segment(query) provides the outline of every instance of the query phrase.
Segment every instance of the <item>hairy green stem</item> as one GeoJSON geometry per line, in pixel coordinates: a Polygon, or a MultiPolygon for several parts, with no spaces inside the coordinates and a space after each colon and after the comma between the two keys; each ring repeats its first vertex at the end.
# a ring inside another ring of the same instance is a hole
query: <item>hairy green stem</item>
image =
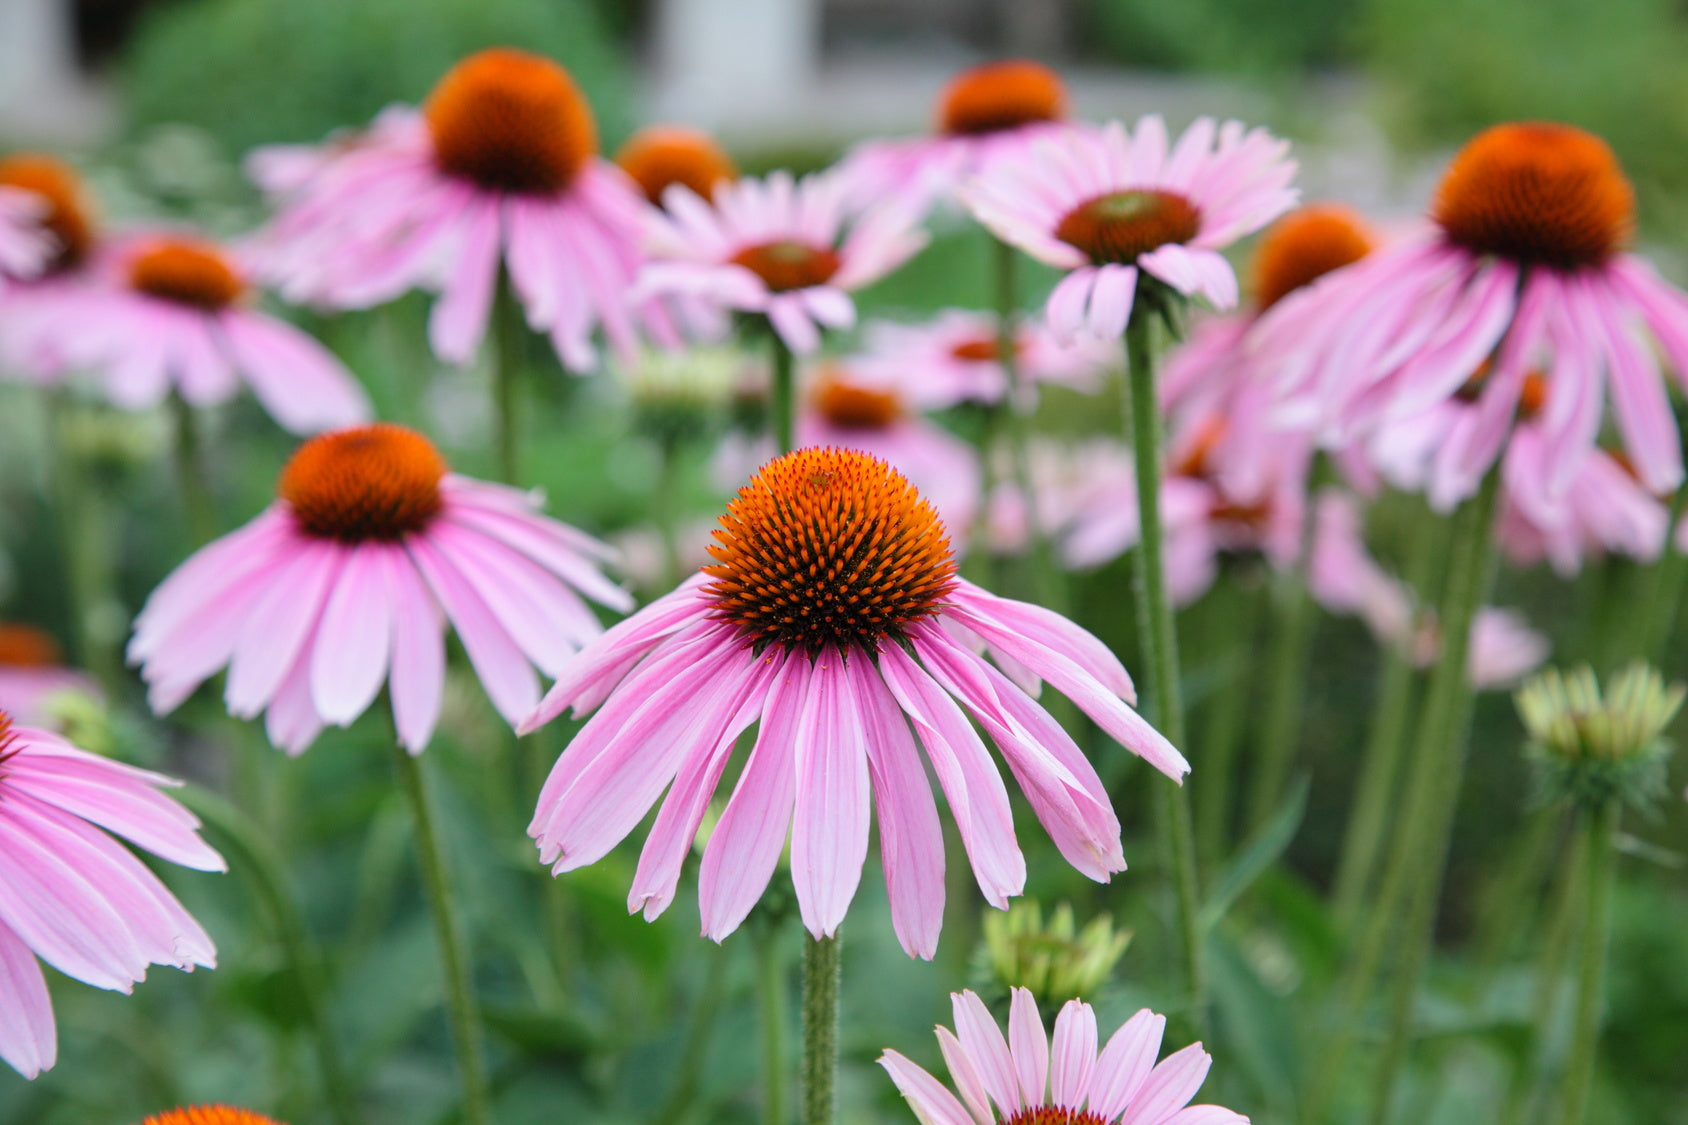
{"type": "Polygon", "coordinates": [[[401,788],[410,806],[416,832],[419,868],[434,921],[462,1088],[462,1119],[465,1125],[487,1125],[490,1121],[480,1013],[475,995],[463,923],[453,893],[446,857],[436,829],[433,807],[421,762],[394,739],[392,743],[394,762],[400,777],[401,788]]]}
{"type": "MultiPolygon", "coordinates": [[[[1160,422],[1150,335],[1155,312],[1139,287],[1139,299],[1126,332],[1130,409],[1141,532],[1136,558],[1135,598],[1155,722],[1176,748],[1187,749],[1182,705],[1176,630],[1164,572],[1164,534],[1160,503],[1162,472],[1160,422]]],[[[1156,784],[1157,826],[1167,853],[1175,901],[1177,942],[1181,955],[1186,997],[1194,1024],[1203,1031],[1206,1021],[1204,943],[1199,920],[1199,889],[1193,828],[1188,795],[1182,786],[1156,784]]]]}
{"type": "Polygon", "coordinates": [[[833,1125],[836,1120],[836,1085],[839,1051],[838,1027],[841,984],[841,938],[836,935],[806,941],[803,965],[803,1019],[804,1053],[802,1068],[803,1125],[833,1125]]]}
{"type": "Polygon", "coordinates": [[[772,350],[772,381],[768,403],[770,432],[774,438],[777,454],[790,453],[795,447],[795,408],[794,357],[783,338],[770,327],[769,333],[772,350]]]}
{"type": "Polygon", "coordinates": [[[365,1120],[343,1066],[344,1055],[329,1010],[320,952],[312,942],[282,862],[261,833],[252,830],[250,818],[216,794],[195,786],[184,787],[178,794],[182,801],[221,837],[267,916],[295,978],[317,1059],[329,1112],[336,1125],[360,1125],[365,1120]]]}
{"type": "Polygon", "coordinates": [[[1606,964],[1611,930],[1611,902],[1615,871],[1615,845],[1620,809],[1617,798],[1608,797],[1593,809],[1583,812],[1582,837],[1586,871],[1586,912],[1584,920],[1584,936],[1578,967],[1571,1050],[1564,1081],[1558,1125],[1581,1125],[1587,1119],[1589,1098],[1596,1064],[1606,964]]]}
{"type": "Polygon", "coordinates": [[[1268,695],[1264,706],[1257,768],[1251,786],[1247,827],[1250,834],[1260,831],[1277,810],[1283,798],[1299,741],[1316,614],[1305,584],[1305,562],[1270,591],[1273,639],[1268,657],[1268,695]]]}

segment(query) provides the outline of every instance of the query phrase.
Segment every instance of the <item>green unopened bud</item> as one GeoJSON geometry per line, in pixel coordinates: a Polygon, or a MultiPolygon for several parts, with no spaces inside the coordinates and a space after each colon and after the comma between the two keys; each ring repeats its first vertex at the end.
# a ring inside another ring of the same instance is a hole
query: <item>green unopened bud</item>
{"type": "Polygon", "coordinates": [[[1515,695],[1517,709],[1530,738],[1525,752],[1535,767],[1540,794],[1549,801],[1568,801],[1594,808],[1613,798],[1644,807],[1665,790],[1666,760],[1672,746],[1662,735],[1683,704],[1686,689],[1680,684],[1667,685],[1659,672],[1640,662],[1623,670],[1602,689],[1592,670],[1585,665],[1567,673],[1551,668],[1531,678],[1515,695]]]}
{"type": "Polygon", "coordinates": [[[741,350],[725,347],[704,347],[681,351],[646,349],[631,361],[617,365],[616,372],[634,407],[635,428],[663,445],[705,437],[727,409],[750,361],[741,350]]]}
{"type": "Polygon", "coordinates": [[[1095,996],[1130,943],[1131,931],[1115,930],[1111,915],[1101,913],[1078,932],[1071,906],[1062,902],[1045,921],[1038,902],[1022,899],[1005,912],[989,912],[984,919],[982,947],[975,958],[976,982],[994,996],[1006,996],[1015,986],[1030,990],[1043,1008],[1054,1008],[1072,998],[1095,996]]]}

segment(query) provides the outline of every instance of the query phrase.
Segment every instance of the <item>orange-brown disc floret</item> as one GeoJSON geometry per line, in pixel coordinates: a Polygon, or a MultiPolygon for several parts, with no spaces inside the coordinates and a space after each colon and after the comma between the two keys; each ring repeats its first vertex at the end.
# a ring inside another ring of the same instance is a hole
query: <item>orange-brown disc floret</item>
{"type": "Polygon", "coordinates": [[[219,311],[239,301],[246,294],[246,285],[224,254],[213,244],[196,239],[174,238],[154,241],[134,256],[129,263],[129,284],[134,290],[156,297],[208,311],[219,311]]]}
{"type": "Polygon", "coordinates": [[[1211,457],[1226,435],[1228,427],[1226,421],[1218,415],[1212,415],[1202,420],[1193,437],[1185,447],[1180,457],[1171,467],[1171,475],[1188,477],[1205,478],[1212,474],[1211,457]]]}
{"type": "Polygon", "coordinates": [[[871,387],[855,382],[831,370],[822,373],[815,383],[811,395],[811,400],[817,412],[829,423],[837,428],[877,430],[888,427],[903,417],[903,404],[895,389],[871,387]]]}
{"type": "Polygon", "coordinates": [[[44,630],[32,625],[17,623],[0,623],[0,667],[50,667],[62,663],[62,651],[56,639],[44,630]]]}
{"type": "Polygon", "coordinates": [[[714,581],[703,588],[719,614],[759,651],[771,644],[814,655],[829,647],[874,651],[881,638],[899,639],[911,625],[938,612],[955,581],[955,565],[947,533],[936,512],[901,474],[882,461],[862,453],[828,448],[798,450],[766,463],[729,505],[709,550],[717,562],[703,569],[714,581]]]}
{"type": "Polygon", "coordinates": [[[938,131],[949,134],[974,135],[1011,129],[1028,124],[1061,120],[1067,115],[1067,93],[1061,78],[1046,66],[1027,60],[1005,60],[976,66],[957,74],[946,87],[938,103],[938,131]]]}
{"type": "Polygon", "coordinates": [[[352,543],[373,540],[397,540],[409,533],[422,531],[444,506],[439,485],[449,467],[428,439],[410,429],[393,424],[379,423],[319,435],[302,444],[283,470],[277,493],[289,506],[300,529],[310,535],[352,543]]]}
{"type": "Polygon", "coordinates": [[[175,1109],[146,1118],[141,1125],[279,1125],[279,1123],[268,1117],[246,1110],[224,1105],[208,1105],[175,1109]]]}
{"type": "Polygon", "coordinates": [[[93,234],[92,210],[78,174],[62,161],[41,154],[19,153],[0,160],[0,186],[13,187],[36,194],[47,202],[47,211],[42,221],[58,243],[58,251],[52,269],[73,268],[84,260],[92,246],[93,234]]]}
{"type": "Polygon", "coordinates": [[[1496,126],[1477,135],[1458,153],[1441,181],[1433,206],[1433,216],[1451,241],[1478,253],[1499,255],[1519,262],[1569,270],[1602,264],[1626,245],[1634,230],[1634,192],[1610,148],[1598,136],[1558,123],[1528,122],[1496,126]]]}
{"type": "Polygon", "coordinates": [[[771,292],[782,292],[822,285],[831,279],[841,266],[840,257],[830,248],[812,246],[793,240],[780,240],[746,248],[731,258],[731,263],[745,267],[761,278],[771,292]]]}
{"type": "Polygon", "coordinates": [[[639,130],[616,152],[615,161],[635,182],[651,203],[661,205],[664,189],[673,184],[682,184],[707,201],[712,199],[718,184],[738,178],[738,169],[726,152],[706,132],[679,126],[652,125],[639,130]]]}
{"type": "MultiPolygon", "coordinates": [[[[997,336],[982,336],[960,342],[951,348],[951,357],[957,360],[967,362],[1001,362],[1002,341],[997,336]]],[[[1016,355],[1021,351],[1017,341],[1012,347],[1016,355]]]]}
{"type": "Polygon", "coordinates": [[[571,76],[552,60],[514,49],[496,48],[479,52],[458,63],[434,88],[422,109],[433,141],[435,162],[442,171],[467,178],[487,189],[534,194],[554,194],[567,188],[598,149],[596,126],[588,103],[571,76]]]}
{"type": "Polygon", "coordinates": [[[1253,290],[1257,306],[1262,312],[1292,292],[1307,285],[1326,274],[1363,258],[1373,247],[1372,237],[1360,216],[1349,208],[1333,204],[1315,204],[1296,210],[1273,225],[1261,241],[1253,261],[1253,290]]]}
{"type": "Polygon", "coordinates": [[[1106,1125],[1102,1117],[1089,1111],[1057,1106],[1039,1106],[1021,1109],[1003,1121],[1003,1125],[1106,1125]]]}
{"type": "Polygon", "coordinates": [[[1151,189],[1116,192],[1090,200],[1069,212],[1057,226],[1056,237],[1086,253],[1094,263],[1132,263],[1140,256],[1168,243],[1186,243],[1200,232],[1200,213],[1186,198],[1175,193],[1151,189]]]}

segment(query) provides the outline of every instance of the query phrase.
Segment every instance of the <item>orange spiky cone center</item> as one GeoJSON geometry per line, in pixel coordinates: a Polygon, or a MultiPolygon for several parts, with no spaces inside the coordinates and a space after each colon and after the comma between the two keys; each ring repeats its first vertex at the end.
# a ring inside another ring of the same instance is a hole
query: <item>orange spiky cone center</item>
{"type": "Polygon", "coordinates": [[[1176,193],[1154,189],[1119,191],[1092,199],[1071,210],[1057,226],[1055,236],[1085,253],[1095,263],[1131,263],[1143,254],[1170,243],[1186,243],[1200,231],[1200,213],[1188,199],[1176,193]]]}
{"type": "Polygon", "coordinates": [[[54,158],[39,154],[19,153],[0,160],[0,184],[36,194],[46,201],[47,210],[42,222],[58,243],[57,255],[51,266],[54,270],[71,268],[84,261],[93,244],[93,218],[80,176],[66,164],[54,158]]]}
{"type": "Polygon", "coordinates": [[[206,1105],[175,1109],[146,1118],[141,1125],[281,1125],[272,1119],[250,1111],[224,1105],[206,1105]]]}
{"type": "Polygon", "coordinates": [[[717,186],[738,178],[738,169],[726,152],[707,134],[697,130],[676,126],[654,125],[638,130],[616,154],[615,163],[628,173],[651,203],[661,205],[664,190],[673,183],[683,185],[705,200],[712,200],[717,186]]]}
{"type": "Polygon", "coordinates": [[[433,141],[435,162],[442,171],[469,179],[487,190],[546,195],[565,191],[598,149],[597,129],[587,101],[568,72],[548,58],[508,48],[494,48],[475,53],[457,64],[434,88],[422,109],[433,141]]]}
{"type": "Polygon", "coordinates": [[[208,311],[217,311],[238,303],[247,293],[247,285],[221,250],[209,242],[187,238],[167,238],[153,241],[133,257],[127,270],[130,288],[154,297],[208,311]]]}
{"type": "Polygon", "coordinates": [[[1025,1107],[1002,1121],[1002,1125],[1106,1125],[1102,1117],[1089,1111],[1057,1106],[1025,1107]]]}
{"type": "Polygon", "coordinates": [[[772,292],[784,292],[826,284],[841,267],[841,258],[831,248],[811,246],[794,240],[778,240],[749,247],[734,255],[730,261],[755,273],[772,292]]]}
{"type": "Polygon", "coordinates": [[[16,623],[0,623],[0,666],[37,668],[56,666],[62,662],[62,651],[56,639],[44,630],[32,625],[16,623]]]}
{"type": "Polygon", "coordinates": [[[310,535],[351,543],[373,540],[393,541],[426,528],[444,506],[439,483],[449,468],[429,440],[409,428],[379,423],[318,435],[300,446],[279,477],[278,496],[287,503],[300,529],[310,535]]]}
{"type": "Polygon", "coordinates": [[[716,612],[758,650],[776,642],[790,651],[816,655],[828,647],[873,652],[882,638],[900,639],[913,624],[936,614],[955,583],[955,564],[947,533],[935,510],[894,468],[864,453],[827,448],[798,450],[770,461],[739,492],[720,521],[710,553],[717,561],[703,570],[713,579],[704,589],[716,612]]]}
{"type": "Polygon", "coordinates": [[[1543,121],[1497,125],[1475,136],[1454,159],[1438,189],[1431,214],[1450,240],[1473,251],[1566,270],[1600,265],[1622,249],[1634,234],[1634,192],[1610,148],[1599,137],[1570,126],[1543,121]]]}
{"type": "Polygon", "coordinates": [[[977,135],[1011,129],[1033,123],[1062,120],[1067,114],[1067,93],[1063,82],[1055,72],[1040,64],[1026,60],[1004,60],[973,67],[956,75],[944,89],[938,108],[938,131],[958,135],[977,135]]]}
{"type": "Polygon", "coordinates": [[[1254,258],[1253,290],[1258,308],[1265,311],[1284,297],[1332,271],[1362,259],[1373,247],[1373,240],[1360,216],[1348,208],[1332,204],[1317,204],[1298,209],[1277,222],[1264,237],[1254,258]]]}
{"type": "Polygon", "coordinates": [[[826,371],[817,380],[811,393],[811,401],[816,411],[829,423],[841,429],[877,430],[888,427],[900,419],[904,412],[901,398],[894,389],[865,386],[851,380],[835,371],[826,371]]]}

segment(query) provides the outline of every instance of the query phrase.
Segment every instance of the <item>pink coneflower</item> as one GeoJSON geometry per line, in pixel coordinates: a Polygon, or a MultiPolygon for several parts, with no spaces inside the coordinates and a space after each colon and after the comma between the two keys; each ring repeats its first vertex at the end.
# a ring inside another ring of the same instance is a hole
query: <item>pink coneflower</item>
{"type": "MultiPolygon", "coordinates": [[[[941,410],[967,401],[988,404],[1003,401],[1009,390],[1008,374],[1001,360],[997,317],[988,313],[951,309],[922,325],[905,325],[881,321],[866,325],[864,353],[852,359],[852,368],[865,376],[894,387],[919,410],[941,410]]],[[[1028,387],[1047,382],[1092,394],[1099,388],[1103,371],[1118,360],[1114,348],[1101,341],[1084,338],[1061,343],[1041,323],[1029,321],[1016,326],[1014,342],[1016,372],[1028,387]]]]}
{"type": "Polygon", "coordinates": [[[961,200],[996,236],[1048,265],[1070,271],[1052,292],[1045,308],[1049,327],[1063,339],[1085,330],[1102,339],[1119,339],[1131,318],[1140,272],[1186,296],[1201,294],[1219,309],[1237,304],[1237,278],[1220,251],[1235,240],[1262,227],[1295,204],[1297,193],[1288,186],[1297,166],[1286,158],[1287,144],[1260,129],[1245,132],[1240,122],[1197,119],[1169,153],[1164,122],[1153,115],[1142,118],[1133,135],[1116,121],[1099,130],[1077,127],[1035,140],[1024,159],[997,159],[961,188],[961,200]]]}
{"type": "MultiPolygon", "coordinates": [[[[14,279],[7,289],[0,317],[0,367],[7,376],[21,376],[36,382],[53,382],[66,371],[63,334],[38,331],[36,325],[45,319],[50,322],[60,302],[79,298],[81,269],[96,248],[93,210],[79,175],[64,162],[41,154],[17,153],[0,160],[0,194],[14,201],[25,199],[30,216],[44,227],[51,243],[51,252],[27,280],[14,279]]],[[[69,321],[85,328],[86,317],[69,321]]]]}
{"type": "Polygon", "coordinates": [[[712,549],[716,564],[608,631],[569,665],[523,730],[543,724],[572,706],[577,714],[596,710],[552,769],[529,829],[557,874],[597,861],[633,830],[668,787],[633,880],[628,907],[654,918],[671,904],[686,856],[740,734],[759,721],[758,739],[704,851],[699,886],[703,933],[718,942],[737,927],[763,893],[790,835],[792,874],[805,927],[817,937],[835,933],[856,891],[876,814],[894,928],[909,954],[929,958],[935,950],[944,902],[942,834],[916,737],[944,791],[986,900],[999,907],[1023,888],[1025,870],[1000,774],[966,713],[989,733],[1061,854],[1082,873],[1101,882],[1124,867],[1117,820],[1093,767],[1058,723],[979,650],[1063,692],[1113,737],[1177,780],[1189,769],[1181,755],[1129,707],[1132,685],[1119,661],[1093,636],[1049,610],[992,595],[957,576],[947,533],[933,508],[890,466],[863,453],[805,448],[768,462],[728,506],[712,549]]]}
{"type": "Polygon", "coordinates": [[[14,726],[10,716],[0,711],[0,852],[7,858],[0,865],[0,1057],[29,1079],[56,1062],[56,1029],[48,990],[37,957],[74,979],[102,988],[128,993],[154,963],[185,969],[215,965],[215,950],[208,935],[145,865],[106,833],[114,833],[164,860],[202,871],[225,871],[223,859],[197,836],[198,820],[187,809],[155,790],[179,782],[84,752],[47,730],[14,726]]]}
{"type": "Polygon", "coordinates": [[[248,719],[265,710],[270,741],[292,754],[306,750],[325,724],[347,726],[388,686],[399,741],[414,754],[426,748],[439,713],[445,672],[444,623],[452,625],[494,706],[513,724],[531,712],[540,698],[534,667],[557,676],[602,628],[580,595],[624,612],[632,600],[596,569],[608,550],[590,536],[538,514],[535,497],[516,489],[454,475],[428,440],[401,426],[379,424],[320,435],[300,447],[279,477],[278,501],[250,523],[195,553],[153,592],[136,621],[128,656],[140,666],[154,711],[168,713],[218,668],[229,666],[225,699],[232,714],[248,719]]]}
{"type": "Polygon", "coordinates": [[[779,170],[766,177],[719,183],[709,204],[681,183],[668,188],[664,195],[665,211],[651,214],[646,248],[651,256],[640,277],[636,293],[696,299],[720,308],[762,314],[793,353],[809,353],[819,346],[821,326],[842,330],[854,326],[856,311],[849,293],[884,276],[919,250],[927,241],[909,207],[887,203],[860,214],[845,208],[845,182],[836,172],[811,174],[799,180],[779,170]]]}
{"type": "Polygon", "coordinates": [[[56,241],[41,221],[45,210],[43,202],[32,193],[0,184],[0,288],[9,280],[34,277],[42,271],[53,256],[57,246],[56,241]]]}
{"type": "Polygon", "coordinates": [[[470,363],[485,333],[501,265],[532,329],[548,334],[566,366],[583,372],[597,365],[592,333],[599,323],[618,350],[630,353],[636,342],[635,313],[647,311],[646,327],[662,331],[660,311],[634,310],[626,295],[640,262],[637,243],[645,202],[622,171],[599,156],[595,122],[585,98],[567,71],[545,57],[498,47],[469,56],[444,76],[421,109],[390,107],[369,131],[336,145],[313,171],[298,152],[285,153],[278,175],[293,188],[281,197],[282,210],[254,247],[264,272],[288,298],[341,309],[377,306],[417,287],[439,292],[428,332],[436,355],[450,363],[470,363]]]}
{"type": "Polygon", "coordinates": [[[253,293],[245,273],[223,249],[208,241],[180,234],[157,232],[132,236],[110,250],[98,267],[102,283],[87,283],[43,306],[27,328],[47,350],[46,336],[58,340],[57,352],[69,363],[97,375],[107,396],[121,408],[140,409],[158,405],[172,390],[193,406],[211,406],[232,398],[243,379],[267,412],[291,433],[311,433],[360,421],[370,414],[369,400],[359,384],[331,352],[302,330],[250,307],[253,293]]]}
{"type": "Polygon", "coordinates": [[[1634,194],[1609,148],[1597,137],[1568,125],[1535,122],[1498,125],[1476,136],[1455,158],[1436,193],[1431,229],[1331,276],[1272,329],[1292,356],[1281,375],[1291,390],[1321,407],[1333,441],[1363,434],[1464,394],[1473,406],[1439,445],[1428,487],[1444,506],[1469,497],[1506,447],[1533,371],[1545,381],[1538,414],[1545,453],[1538,488],[1546,497],[1561,498],[1596,442],[1609,392],[1618,432],[1644,486],[1660,494],[1674,489],[1682,477],[1681,450],[1663,378],[1648,333],[1680,373],[1688,370],[1688,296],[1665,283],[1641,260],[1622,251],[1634,228],[1634,194]]]}
{"type": "Polygon", "coordinates": [[[1118,1029],[1100,1049],[1097,1021],[1092,1006],[1076,999],[1067,1002],[1057,1016],[1053,1037],[1047,1034],[1030,991],[1017,987],[1013,992],[1006,1038],[980,998],[970,990],[952,994],[955,1031],[939,1026],[935,1033],[956,1092],[899,1053],[888,1048],[879,1059],[922,1125],[1168,1125],[1247,1125],[1248,1117],[1210,1104],[1185,1108],[1203,1083],[1213,1060],[1197,1042],[1157,1062],[1166,1018],[1143,1008],[1118,1029]]]}
{"type": "Polygon", "coordinates": [[[722,147],[708,134],[700,130],[677,125],[651,125],[638,130],[616,153],[615,162],[633,181],[652,205],[661,206],[666,188],[673,184],[682,184],[703,200],[712,200],[718,185],[739,178],[739,169],[722,147]]]}
{"type": "Polygon", "coordinates": [[[53,712],[55,703],[69,693],[98,698],[100,693],[91,678],[79,671],[64,665],[60,647],[52,635],[35,626],[18,623],[0,623],[0,711],[9,715],[19,724],[32,727],[50,727],[58,725],[53,712]]]}
{"type": "Polygon", "coordinates": [[[866,141],[853,148],[840,164],[852,200],[867,204],[897,198],[921,213],[937,200],[950,194],[967,178],[995,158],[1024,152],[1030,139],[1063,128],[1068,114],[1068,94],[1060,75],[1039,63],[1013,59],[986,63],[961,71],[946,84],[935,108],[935,133],[924,137],[866,141]]]}

